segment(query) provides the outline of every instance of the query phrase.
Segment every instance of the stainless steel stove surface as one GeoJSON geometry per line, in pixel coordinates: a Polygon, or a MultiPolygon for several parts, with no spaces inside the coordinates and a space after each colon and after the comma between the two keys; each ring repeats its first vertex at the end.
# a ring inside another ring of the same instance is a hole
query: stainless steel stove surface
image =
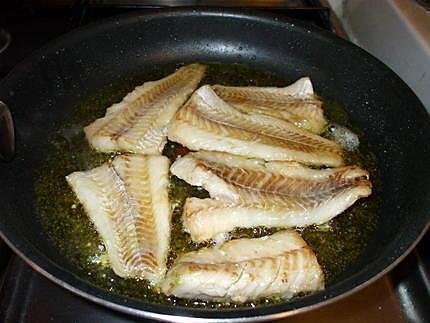
{"type": "MultiPolygon", "coordinates": [[[[23,1],[0,2],[0,28],[3,38],[7,38],[8,46],[0,51],[0,79],[19,61],[34,50],[50,40],[72,29],[91,21],[143,7],[147,10],[174,5],[219,5],[247,7],[257,7],[261,10],[275,11],[291,17],[304,20],[337,33],[344,37],[346,35],[328,7],[327,1],[298,0],[292,1],[173,1],[138,1],[134,0],[122,1],[105,0],[93,1],[47,1],[23,1]]],[[[287,322],[430,322],[430,252],[428,248],[430,241],[430,234],[426,235],[415,250],[390,273],[370,285],[338,301],[316,310],[283,320],[287,322]]],[[[0,269],[2,273],[2,282],[0,292],[0,322],[136,322],[138,318],[129,316],[92,303],[56,285],[31,268],[9,250],[0,240],[0,269]]]]}

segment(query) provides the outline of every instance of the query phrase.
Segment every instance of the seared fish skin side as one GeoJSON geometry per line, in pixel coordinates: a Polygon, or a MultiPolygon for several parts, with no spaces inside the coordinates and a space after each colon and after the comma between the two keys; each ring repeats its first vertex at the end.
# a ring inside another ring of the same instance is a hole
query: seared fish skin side
{"type": "Polygon", "coordinates": [[[251,299],[275,296],[289,298],[300,292],[312,292],[324,289],[324,277],[315,255],[297,232],[285,230],[262,238],[232,240],[224,244],[219,248],[208,248],[186,254],[180,257],[169,271],[162,285],[162,289],[165,294],[186,298],[222,301],[231,301],[241,303],[251,299]]]}
{"type": "Polygon", "coordinates": [[[191,150],[201,150],[220,151],[248,157],[261,158],[267,160],[292,160],[308,164],[338,167],[343,163],[341,147],[336,143],[297,127],[289,122],[259,113],[247,113],[241,112],[219,98],[210,86],[201,86],[178,112],[169,127],[168,138],[185,146],[191,150]]]}
{"type": "Polygon", "coordinates": [[[354,204],[357,199],[369,196],[372,188],[368,172],[355,166],[327,169],[312,169],[295,162],[269,162],[259,159],[249,159],[224,153],[200,151],[189,154],[176,160],[171,167],[172,173],[192,185],[202,186],[208,191],[212,199],[188,198],[185,203],[182,219],[184,227],[194,241],[202,241],[215,238],[219,234],[229,232],[239,227],[250,228],[258,226],[277,227],[301,227],[327,222],[354,204]]]}
{"type": "Polygon", "coordinates": [[[157,284],[165,275],[167,254],[169,249],[171,214],[168,196],[168,180],[169,160],[163,156],[122,155],[117,157],[111,162],[87,171],[75,172],[65,177],[82,204],[104,242],[109,256],[111,266],[115,273],[122,277],[129,277],[148,280],[153,284],[157,284]]]}
{"type": "Polygon", "coordinates": [[[204,75],[205,66],[198,64],[192,64],[179,69],[174,73],[157,81],[146,82],[142,85],[135,88],[132,92],[125,96],[121,102],[115,104],[108,108],[104,117],[96,120],[84,128],[86,136],[92,147],[99,151],[106,152],[118,151],[145,154],[161,154],[167,139],[167,125],[179,109],[197,87],[204,75]]]}
{"type": "Polygon", "coordinates": [[[232,87],[217,85],[211,86],[215,93],[223,100],[241,111],[264,114],[288,121],[299,127],[314,133],[320,133],[325,129],[327,122],[324,116],[322,108],[322,103],[314,94],[313,87],[311,81],[308,77],[304,77],[292,84],[284,88],[270,87],[232,87]]]}

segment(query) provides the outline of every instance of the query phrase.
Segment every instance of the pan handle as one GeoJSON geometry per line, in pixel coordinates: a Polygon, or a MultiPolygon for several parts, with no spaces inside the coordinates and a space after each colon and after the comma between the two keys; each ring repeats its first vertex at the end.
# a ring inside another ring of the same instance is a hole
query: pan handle
{"type": "Polygon", "coordinates": [[[8,107],[4,102],[0,101],[0,161],[10,161],[14,157],[15,151],[15,136],[13,120],[10,111],[8,107]]]}

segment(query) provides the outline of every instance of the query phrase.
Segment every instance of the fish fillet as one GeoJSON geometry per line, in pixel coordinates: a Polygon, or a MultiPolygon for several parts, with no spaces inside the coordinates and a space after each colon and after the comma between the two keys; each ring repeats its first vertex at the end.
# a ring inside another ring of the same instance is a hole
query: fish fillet
{"type": "Polygon", "coordinates": [[[228,152],[233,154],[270,160],[294,160],[307,164],[332,166],[336,167],[342,165],[342,151],[339,145],[331,141],[294,126],[292,123],[269,116],[256,113],[245,113],[236,109],[219,98],[209,86],[201,86],[178,112],[169,127],[168,138],[183,145],[192,150],[204,150],[228,152]]]}
{"type": "Polygon", "coordinates": [[[163,156],[122,155],[115,157],[113,161],[91,170],[72,173],[65,177],[82,204],[104,242],[109,256],[111,266],[115,273],[122,277],[131,277],[141,279],[147,279],[154,284],[158,283],[165,274],[167,254],[169,249],[171,213],[168,198],[168,178],[169,162],[167,158],[163,156]]]}
{"type": "Polygon", "coordinates": [[[244,302],[251,299],[275,296],[289,298],[300,292],[312,292],[324,289],[324,277],[315,255],[298,233],[286,230],[261,238],[233,240],[225,243],[219,248],[207,248],[185,254],[178,259],[169,271],[161,288],[165,294],[186,298],[222,301],[244,302]]]}
{"type": "Polygon", "coordinates": [[[322,108],[322,103],[314,94],[313,87],[311,81],[307,76],[300,79],[291,85],[283,88],[271,87],[232,87],[217,85],[211,86],[215,93],[223,100],[243,112],[264,114],[288,121],[300,128],[316,133],[321,133],[327,125],[327,121],[324,116],[322,108]]]}
{"type": "Polygon", "coordinates": [[[92,147],[99,151],[106,152],[119,151],[146,154],[161,154],[167,139],[167,125],[179,109],[197,87],[204,74],[205,66],[198,64],[193,64],[181,68],[174,73],[158,81],[146,82],[124,97],[122,101],[113,105],[107,109],[105,116],[93,122],[84,129],[87,138],[92,147]]]}
{"type": "Polygon", "coordinates": [[[295,162],[281,161],[267,162],[260,159],[250,159],[225,153],[200,151],[189,154],[176,160],[171,167],[172,173],[192,185],[201,186],[207,190],[212,199],[187,198],[182,217],[184,227],[194,241],[202,241],[215,238],[220,234],[232,231],[236,228],[250,228],[258,226],[275,227],[300,227],[325,223],[344,211],[358,200],[371,194],[371,185],[368,172],[355,166],[327,169],[312,169],[295,162]]]}

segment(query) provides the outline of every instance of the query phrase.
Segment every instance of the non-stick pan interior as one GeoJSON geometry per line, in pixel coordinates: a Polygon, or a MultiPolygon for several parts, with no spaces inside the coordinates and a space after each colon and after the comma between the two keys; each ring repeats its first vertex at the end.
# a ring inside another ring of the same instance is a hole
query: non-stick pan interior
{"type": "Polygon", "coordinates": [[[327,32],[278,17],[232,11],[180,9],[149,14],[136,14],[123,16],[73,32],[34,54],[18,67],[0,83],[0,99],[9,105],[16,123],[17,143],[17,155],[14,162],[2,165],[0,175],[1,186],[0,202],[2,206],[0,228],[3,236],[38,269],[66,287],[112,307],[140,315],[146,311],[164,314],[210,317],[237,317],[260,316],[308,307],[335,297],[359,286],[387,268],[411,246],[427,225],[430,211],[430,171],[426,164],[429,159],[430,126],[429,117],[415,95],[392,71],[360,49],[327,32]],[[34,200],[33,177],[35,169],[43,159],[45,146],[49,137],[79,100],[128,76],[152,67],[191,62],[243,63],[293,79],[310,75],[319,95],[333,99],[344,106],[355,124],[359,126],[377,157],[383,185],[381,189],[382,202],[377,226],[365,252],[349,269],[323,292],[282,304],[252,309],[212,311],[167,307],[119,297],[86,283],[49,242],[37,218],[34,200]]]}

